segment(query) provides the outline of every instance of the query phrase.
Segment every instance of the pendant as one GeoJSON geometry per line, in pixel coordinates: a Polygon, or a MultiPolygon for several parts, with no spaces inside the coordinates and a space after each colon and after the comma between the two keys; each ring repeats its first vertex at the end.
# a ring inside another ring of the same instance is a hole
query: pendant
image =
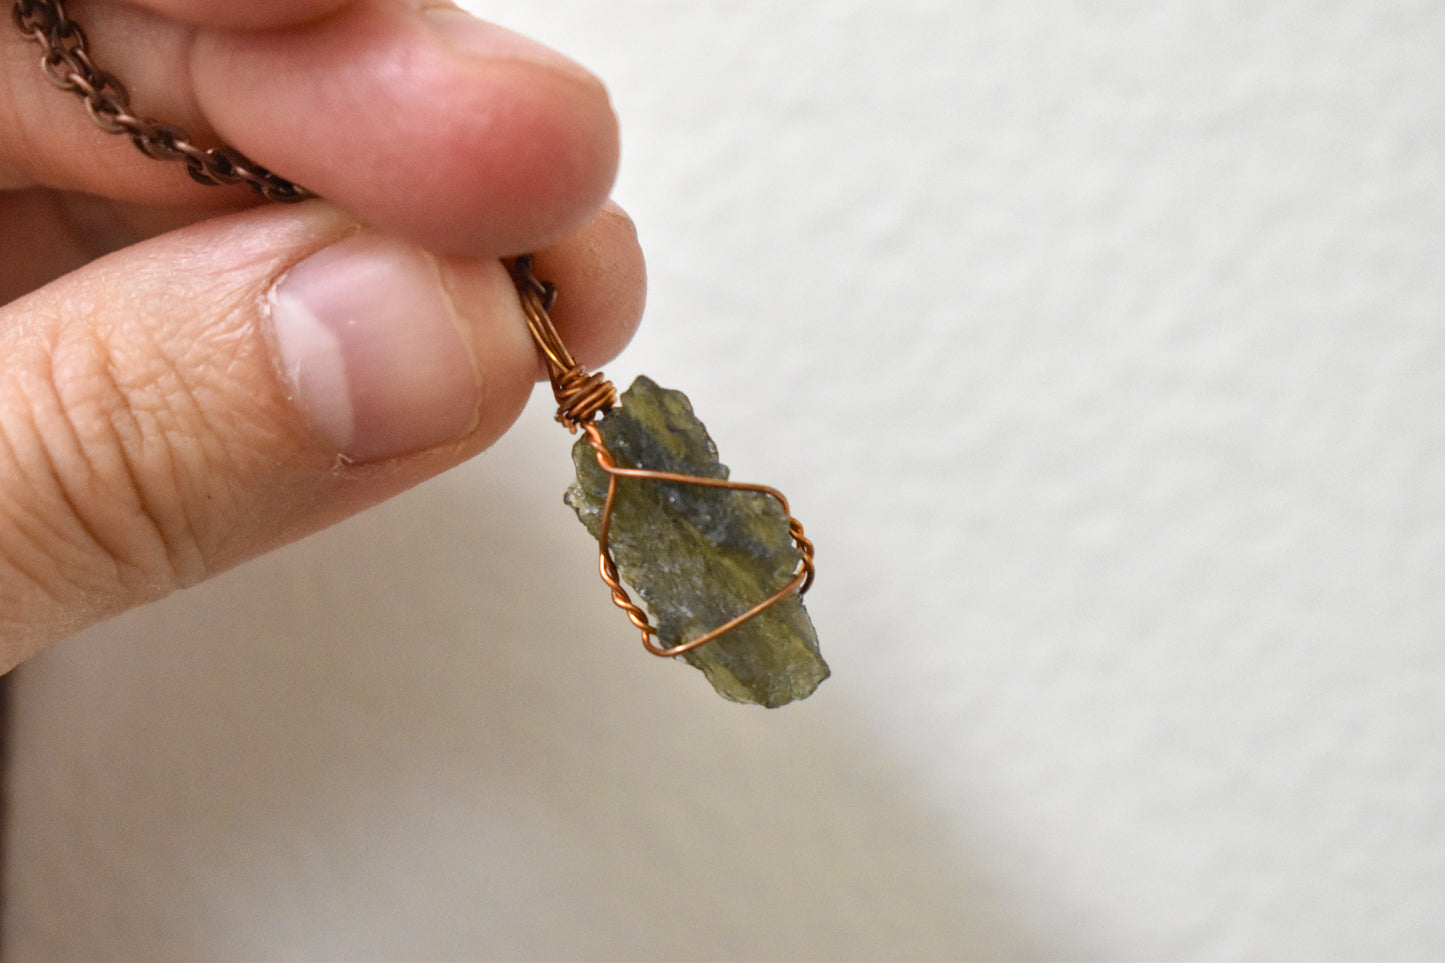
{"type": "Polygon", "coordinates": [[[656,656],[681,659],[699,669],[723,698],[774,708],[809,696],[830,673],[802,599],[814,578],[813,547],[780,491],[767,486],[734,482],[685,395],[640,376],[619,400],[614,387],[599,373],[589,373],[567,352],[547,313],[556,297],[555,288],[534,278],[530,257],[521,257],[511,267],[532,335],[543,355],[558,404],[557,421],[581,435],[572,450],[577,479],[563,498],[599,544],[599,571],[615,603],[641,632],[643,645],[656,656]],[[646,610],[633,601],[629,588],[648,606],[646,610]]]}

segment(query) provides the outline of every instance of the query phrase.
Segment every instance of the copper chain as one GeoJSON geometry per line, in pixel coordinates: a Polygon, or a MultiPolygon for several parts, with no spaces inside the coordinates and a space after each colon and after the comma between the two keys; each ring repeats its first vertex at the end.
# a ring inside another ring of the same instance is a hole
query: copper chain
{"type": "Polygon", "coordinates": [[[62,0],[15,0],[12,13],[16,27],[41,49],[43,71],[55,86],[79,96],[92,120],[106,132],[128,136],[138,149],[151,158],[181,161],[191,178],[205,185],[245,184],[270,201],[293,202],[314,196],[309,191],[259,165],[231,147],[201,148],[180,128],[135,115],[127,89],[115,76],[100,68],[91,59],[86,35],[77,23],[70,19],[62,0]]]}

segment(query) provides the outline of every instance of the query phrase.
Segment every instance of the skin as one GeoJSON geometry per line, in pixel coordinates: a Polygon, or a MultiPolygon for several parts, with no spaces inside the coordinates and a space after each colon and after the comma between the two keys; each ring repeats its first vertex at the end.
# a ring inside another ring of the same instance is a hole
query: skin
{"type": "Polygon", "coordinates": [[[534,348],[517,323],[517,300],[500,262],[521,252],[537,251],[537,272],[564,290],[553,320],[579,360],[594,368],[621,350],[640,319],[645,283],[641,253],[629,219],[606,200],[617,164],[618,128],[603,86],[579,68],[527,50],[505,34],[475,33],[463,49],[420,17],[423,0],[70,0],[70,13],[87,31],[96,60],[126,82],[137,112],[182,126],[200,143],[223,141],[326,198],[297,205],[262,204],[242,188],[207,188],[94,128],[78,101],[47,83],[34,47],[12,29],[0,30],[0,553],[0,671],[99,619],[166,595],[381,501],[480,452],[511,426],[541,372],[534,348]],[[265,334],[264,295],[290,267],[324,247],[365,230],[379,231],[433,253],[474,318],[487,375],[476,426],[463,438],[382,461],[354,465],[321,442],[288,400],[265,334]]]}

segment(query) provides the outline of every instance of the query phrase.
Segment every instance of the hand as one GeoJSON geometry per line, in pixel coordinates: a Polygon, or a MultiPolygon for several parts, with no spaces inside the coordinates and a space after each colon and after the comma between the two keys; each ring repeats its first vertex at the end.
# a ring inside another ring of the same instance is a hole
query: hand
{"type": "Polygon", "coordinates": [[[36,47],[6,23],[0,32],[0,403],[0,672],[62,636],[314,531],[449,468],[492,443],[518,415],[541,369],[502,257],[536,250],[537,272],[563,290],[554,320],[575,355],[594,367],[622,347],[640,317],[644,283],[641,255],[625,214],[605,203],[618,156],[616,124],[603,87],[580,67],[517,36],[426,0],[70,0],[68,11],[87,33],[95,61],[127,84],[135,112],[182,127],[198,142],[223,142],[326,199],[294,205],[264,205],[241,187],[209,188],[94,127],[78,99],[46,81],[36,47]]]}

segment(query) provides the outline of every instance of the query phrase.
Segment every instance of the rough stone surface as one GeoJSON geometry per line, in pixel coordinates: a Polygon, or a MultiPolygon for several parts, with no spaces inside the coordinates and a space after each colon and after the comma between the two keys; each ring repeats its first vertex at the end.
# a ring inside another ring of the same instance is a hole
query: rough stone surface
{"type": "MultiPolygon", "coordinates": [[[[663,645],[672,646],[711,631],[776,592],[794,576],[802,556],[789,534],[788,517],[776,500],[765,494],[621,477],[609,534],[609,547],[625,583],[644,601],[663,645]]],[[[830,672],[819,651],[815,630],[799,596],[795,593],[712,641],[679,657],[701,670],[721,695],[733,700],[775,707],[808,696],[830,672]]],[[[618,465],[715,478],[728,478],[728,468],[719,462],[715,446],[685,396],[640,376],[622,396],[622,405],[602,417],[597,424],[618,465]]],[[[572,449],[578,479],[564,499],[596,538],[609,479],[585,438],[572,449]]]]}

